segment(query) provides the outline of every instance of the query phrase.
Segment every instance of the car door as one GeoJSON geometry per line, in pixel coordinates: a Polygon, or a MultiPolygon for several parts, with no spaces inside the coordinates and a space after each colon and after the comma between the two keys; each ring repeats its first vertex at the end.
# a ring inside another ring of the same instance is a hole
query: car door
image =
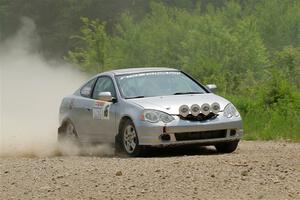
{"type": "Polygon", "coordinates": [[[92,95],[92,99],[94,100],[94,104],[92,108],[92,119],[90,123],[91,127],[91,138],[93,142],[114,142],[114,138],[116,131],[116,115],[117,103],[109,102],[102,101],[98,100],[99,93],[104,92],[110,92],[115,99],[116,97],[116,92],[114,84],[112,78],[108,76],[100,76],[97,80],[92,95]]]}
{"type": "Polygon", "coordinates": [[[90,123],[92,119],[92,108],[95,103],[93,99],[92,98],[91,99],[92,95],[93,88],[97,79],[95,78],[85,84],[80,90],[80,95],[75,98],[71,100],[70,107],[72,111],[72,120],[74,123],[80,141],[84,142],[88,142],[92,132],[91,129],[91,125],[90,123]]]}

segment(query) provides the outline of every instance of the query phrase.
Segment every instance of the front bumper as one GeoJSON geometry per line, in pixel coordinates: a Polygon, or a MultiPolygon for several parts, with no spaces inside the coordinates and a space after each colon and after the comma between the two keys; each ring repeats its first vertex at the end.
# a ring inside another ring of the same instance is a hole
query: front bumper
{"type": "Polygon", "coordinates": [[[217,118],[200,122],[201,121],[195,121],[183,120],[176,116],[172,116],[176,119],[170,123],[166,124],[162,123],[163,122],[153,124],[148,122],[142,121],[135,122],[136,129],[138,134],[139,142],[140,145],[157,146],[177,145],[184,144],[193,144],[197,143],[202,144],[212,144],[220,142],[238,140],[242,137],[243,133],[242,123],[242,119],[239,117],[226,118],[221,113],[217,118]],[[201,138],[193,137],[190,139],[179,140],[176,136],[178,134],[182,135],[186,134],[193,135],[193,133],[200,134],[201,138]],[[219,136],[214,135],[214,137],[206,137],[205,134],[209,134],[217,131],[225,133],[219,136]],[[171,138],[168,140],[163,140],[161,136],[164,134],[168,134],[171,138]]]}

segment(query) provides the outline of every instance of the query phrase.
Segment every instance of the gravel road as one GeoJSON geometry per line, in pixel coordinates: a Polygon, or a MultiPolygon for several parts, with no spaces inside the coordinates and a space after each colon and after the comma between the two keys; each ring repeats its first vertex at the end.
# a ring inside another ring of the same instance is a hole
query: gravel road
{"type": "Polygon", "coordinates": [[[0,159],[0,199],[133,199],[177,199],[281,199],[300,199],[300,144],[284,142],[244,142],[240,143],[238,150],[231,154],[217,154],[214,148],[185,147],[155,150],[145,158],[98,157],[80,156],[69,156],[37,158],[17,158],[9,157],[0,159]]]}

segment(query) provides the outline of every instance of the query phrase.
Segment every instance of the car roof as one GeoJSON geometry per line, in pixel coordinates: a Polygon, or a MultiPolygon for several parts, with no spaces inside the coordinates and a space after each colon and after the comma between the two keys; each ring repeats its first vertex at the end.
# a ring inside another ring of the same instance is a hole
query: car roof
{"type": "Polygon", "coordinates": [[[104,73],[112,73],[116,75],[130,74],[135,73],[151,72],[156,71],[180,71],[177,69],[172,68],[156,67],[147,67],[142,68],[130,68],[122,69],[112,70],[104,73]]]}

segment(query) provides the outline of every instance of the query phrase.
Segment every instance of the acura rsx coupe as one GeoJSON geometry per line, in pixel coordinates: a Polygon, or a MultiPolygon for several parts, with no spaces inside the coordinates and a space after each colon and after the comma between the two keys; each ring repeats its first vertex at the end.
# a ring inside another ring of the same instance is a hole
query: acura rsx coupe
{"type": "Polygon", "coordinates": [[[131,156],[138,156],[149,146],[162,147],[172,145],[193,144],[206,145],[214,145],[220,153],[231,153],[236,149],[243,133],[241,116],[232,103],[212,92],[216,88],[214,84],[204,86],[182,71],[170,68],[131,68],[111,71],[98,74],[86,82],[74,94],[64,97],[60,107],[59,116],[60,126],[58,130],[58,142],[71,141],[78,144],[89,143],[107,143],[114,144],[120,149],[131,156]]]}

